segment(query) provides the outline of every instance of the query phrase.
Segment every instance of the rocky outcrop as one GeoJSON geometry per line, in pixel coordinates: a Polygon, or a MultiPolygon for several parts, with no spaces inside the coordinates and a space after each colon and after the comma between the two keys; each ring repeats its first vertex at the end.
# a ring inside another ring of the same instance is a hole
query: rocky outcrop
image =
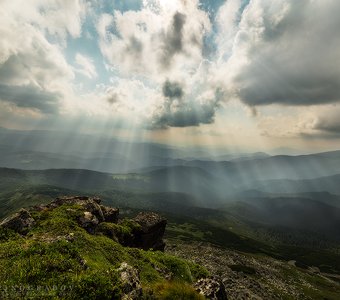
{"type": "Polygon", "coordinates": [[[203,278],[199,280],[193,285],[197,292],[198,292],[206,298],[208,299],[215,300],[228,300],[224,284],[219,280],[215,278],[203,278]]]}
{"type": "Polygon", "coordinates": [[[25,209],[21,209],[20,211],[2,221],[0,224],[0,227],[9,229],[13,230],[18,233],[22,234],[26,234],[29,230],[34,224],[35,222],[30,213],[25,209]]]}
{"type": "Polygon", "coordinates": [[[87,211],[91,213],[101,222],[105,221],[104,214],[102,210],[103,205],[102,207],[100,204],[102,199],[94,197],[76,196],[72,196],[74,197],[64,197],[56,198],[50,205],[51,207],[56,206],[60,206],[64,204],[74,205],[78,205],[81,206],[87,211]]]}
{"type": "Polygon", "coordinates": [[[96,197],[80,196],[64,196],[62,197],[58,197],[47,206],[54,207],[60,206],[66,204],[75,205],[79,205],[83,206],[87,204],[87,203],[91,203],[93,202],[99,205],[100,205],[101,201],[101,199],[96,197]]]}
{"type": "Polygon", "coordinates": [[[87,211],[83,213],[83,217],[82,215],[78,220],[79,225],[90,233],[93,234],[95,233],[96,228],[99,223],[99,221],[97,217],[90,212],[87,211]]]}
{"type": "MultiPolygon", "coordinates": [[[[146,250],[164,250],[165,245],[163,238],[167,221],[159,215],[155,213],[141,213],[133,220],[128,221],[128,226],[119,221],[119,209],[101,205],[101,199],[96,197],[76,196],[66,196],[57,198],[49,204],[36,206],[32,207],[27,210],[23,209],[11,217],[4,220],[0,226],[11,229],[22,234],[26,233],[34,225],[34,220],[31,216],[30,212],[45,211],[52,210],[63,205],[76,205],[80,207],[82,214],[77,219],[79,225],[91,234],[103,234],[109,237],[125,246],[140,248],[146,250]]],[[[75,210],[72,208],[67,208],[71,211],[75,210]]]]}
{"type": "Polygon", "coordinates": [[[137,215],[133,220],[140,225],[141,229],[136,234],[136,241],[137,247],[141,248],[145,250],[151,249],[156,250],[164,251],[165,245],[163,238],[167,222],[167,220],[159,215],[155,213],[149,212],[142,212],[137,215]]]}
{"type": "Polygon", "coordinates": [[[118,271],[120,275],[122,295],[122,300],[136,300],[141,298],[142,294],[142,288],[138,272],[136,269],[129,265],[125,262],[123,262],[120,267],[117,271],[118,271]]]}
{"type": "Polygon", "coordinates": [[[102,205],[100,206],[104,217],[105,222],[116,223],[118,222],[119,214],[119,209],[117,208],[107,207],[102,205]]]}

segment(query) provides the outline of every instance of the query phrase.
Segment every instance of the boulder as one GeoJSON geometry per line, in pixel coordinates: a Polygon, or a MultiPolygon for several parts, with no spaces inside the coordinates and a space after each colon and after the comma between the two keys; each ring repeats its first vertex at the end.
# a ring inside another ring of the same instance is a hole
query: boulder
{"type": "Polygon", "coordinates": [[[83,213],[83,217],[82,215],[78,220],[79,225],[91,234],[94,234],[97,226],[99,223],[97,217],[90,212],[87,211],[83,213]]]}
{"type": "Polygon", "coordinates": [[[121,288],[123,293],[122,298],[122,300],[129,300],[140,299],[142,295],[142,287],[140,281],[139,275],[137,270],[125,262],[123,262],[118,270],[119,274],[120,272],[121,288]]]}
{"type": "Polygon", "coordinates": [[[104,218],[105,222],[113,223],[117,223],[118,221],[119,213],[119,209],[117,208],[108,207],[100,205],[104,218]]]}
{"type": "Polygon", "coordinates": [[[215,300],[227,300],[228,298],[226,293],[224,284],[219,280],[215,278],[203,278],[199,280],[193,285],[197,292],[198,292],[206,298],[208,299],[215,300]]]}
{"type": "Polygon", "coordinates": [[[135,238],[136,246],[145,250],[150,250],[148,249],[164,251],[165,245],[163,238],[167,221],[166,219],[155,213],[149,212],[142,212],[137,215],[133,220],[140,225],[141,229],[135,233],[135,238]]]}
{"type": "Polygon", "coordinates": [[[99,221],[99,222],[103,222],[105,220],[104,215],[102,211],[101,206],[96,202],[91,200],[84,203],[83,206],[86,210],[87,211],[91,212],[94,216],[96,216],[99,221]]]}
{"type": "Polygon", "coordinates": [[[62,197],[58,197],[51,203],[57,206],[59,206],[65,204],[75,204],[82,205],[87,202],[92,201],[98,204],[102,203],[101,202],[101,199],[96,197],[80,196],[66,196],[62,197]]]}
{"type": "Polygon", "coordinates": [[[74,205],[78,205],[82,206],[85,210],[90,212],[94,215],[96,216],[99,221],[100,222],[104,221],[104,217],[100,203],[101,203],[101,199],[99,198],[94,197],[78,196],[67,196],[63,197],[57,198],[49,205],[53,208],[54,207],[60,206],[64,204],[74,205]]]}
{"type": "Polygon", "coordinates": [[[0,227],[9,229],[13,230],[18,233],[22,234],[26,234],[33,225],[34,225],[35,221],[32,217],[30,213],[25,209],[21,209],[20,211],[9,217],[5,219],[0,223],[0,227]]]}

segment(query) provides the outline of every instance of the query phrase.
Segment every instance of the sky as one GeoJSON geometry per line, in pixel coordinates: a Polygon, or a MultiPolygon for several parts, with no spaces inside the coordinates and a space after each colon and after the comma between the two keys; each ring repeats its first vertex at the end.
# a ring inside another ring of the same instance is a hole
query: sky
{"type": "Polygon", "coordinates": [[[134,140],[148,140],[178,145],[198,145],[246,150],[264,150],[279,147],[288,147],[308,151],[340,149],[340,17],[340,2],[335,0],[180,0],[0,0],[0,126],[15,129],[47,129],[111,135],[134,140]]]}

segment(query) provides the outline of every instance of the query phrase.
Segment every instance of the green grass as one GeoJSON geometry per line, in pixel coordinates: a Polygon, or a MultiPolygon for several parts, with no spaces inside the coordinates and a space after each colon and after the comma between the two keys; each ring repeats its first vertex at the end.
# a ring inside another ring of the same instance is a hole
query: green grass
{"type": "Polygon", "coordinates": [[[194,289],[189,285],[184,283],[178,282],[174,281],[176,282],[168,282],[156,285],[154,288],[155,292],[154,296],[158,299],[167,300],[181,299],[194,300],[202,300],[206,299],[202,296],[196,293],[194,289]]]}
{"type": "Polygon", "coordinates": [[[57,197],[63,195],[68,195],[77,194],[77,192],[52,186],[46,185],[40,185],[36,186],[21,184],[14,184],[0,190],[0,219],[5,217],[23,207],[45,204],[50,202],[57,197]]]}
{"type": "MultiPolygon", "coordinates": [[[[82,214],[82,210],[79,206],[71,205],[64,205],[54,209],[32,214],[37,222],[35,226],[26,237],[21,237],[8,230],[0,230],[0,296],[5,297],[5,290],[11,291],[11,298],[22,296],[27,298],[32,297],[59,299],[118,299],[121,292],[119,275],[117,269],[122,262],[126,262],[138,270],[143,287],[147,295],[152,291],[159,293],[159,284],[168,287],[163,289],[165,299],[178,288],[171,288],[172,284],[178,284],[183,287],[183,294],[188,293],[192,296],[182,299],[198,299],[196,293],[189,286],[194,280],[208,275],[206,270],[189,262],[161,252],[144,251],[139,249],[125,247],[103,234],[91,235],[77,225],[77,217],[82,214]],[[173,281],[169,282],[165,279],[165,274],[170,274],[173,281]]],[[[122,236],[130,234],[136,224],[127,220],[120,225],[111,224],[112,228],[106,223],[102,227],[113,229],[115,233],[120,232],[122,236]]]]}

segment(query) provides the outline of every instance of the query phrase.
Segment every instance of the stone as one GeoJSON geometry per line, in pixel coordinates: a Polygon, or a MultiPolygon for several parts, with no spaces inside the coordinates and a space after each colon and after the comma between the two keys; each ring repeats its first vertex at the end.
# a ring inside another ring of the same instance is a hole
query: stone
{"type": "Polygon", "coordinates": [[[82,215],[78,220],[79,225],[91,234],[94,234],[96,228],[99,223],[99,221],[95,215],[94,215],[90,212],[87,211],[83,213],[83,217],[82,215]]]}
{"type": "Polygon", "coordinates": [[[142,294],[142,287],[140,281],[139,275],[137,270],[125,262],[123,262],[119,268],[118,271],[120,273],[121,287],[123,293],[122,300],[136,300],[141,298],[142,294]]]}
{"type": "Polygon", "coordinates": [[[9,217],[5,219],[0,223],[0,227],[9,229],[13,230],[18,233],[23,234],[27,234],[30,228],[34,225],[35,221],[32,217],[30,213],[25,209],[21,209],[20,211],[9,217]]]}
{"type": "Polygon", "coordinates": [[[117,208],[108,207],[104,206],[100,205],[103,215],[105,223],[106,222],[113,223],[117,223],[118,221],[119,213],[119,209],[117,208]]]}
{"type": "Polygon", "coordinates": [[[63,204],[78,205],[82,206],[85,210],[90,212],[97,217],[97,219],[101,222],[105,221],[104,220],[104,216],[100,205],[101,201],[100,198],[83,196],[67,196],[63,197],[60,197],[55,199],[51,204],[52,208],[55,207],[63,205],[63,204]]]}
{"type": "Polygon", "coordinates": [[[165,245],[163,238],[167,221],[166,219],[155,213],[149,212],[140,212],[133,220],[141,226],[141,230],[135,233],[135,237],[136,247],[141,248],[145,250],[149,250],[150,249],[155,250],[164,251],[165,245]]]}
{"type": "Polygon", "coordinates": [[[227,300],[228,298],[226,293],[224,284],[219,280],[215,278],[203,278],[199,280],[193,285],[197,292],[198,292],[206,298],[212,300],[227,300]]]}
{"type": "Polygon", "coordinates": [[[98,204],[102,203],[101,202],[100,198],[84,196],[62,196],[64,197],[59,197],[55,199],[52,203],[58,206],[65,204],[75,204],[82,205],[87,202],[90,201],[92,201],[98,204]]]}

